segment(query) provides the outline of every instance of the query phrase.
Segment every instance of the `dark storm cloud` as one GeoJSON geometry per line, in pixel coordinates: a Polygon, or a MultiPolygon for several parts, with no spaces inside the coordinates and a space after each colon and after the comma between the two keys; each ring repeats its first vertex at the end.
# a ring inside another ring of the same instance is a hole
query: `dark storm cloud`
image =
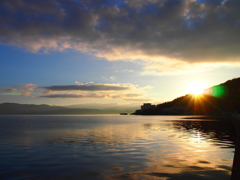
{"type": "Polygon", "coordinates": [[[97,84],[95,85],[67,85],[57,86],[53,86],[43,87],[47,90],[56,91],[119,91],[128,90],[131,88],[127,87],[117,86],[111,85],[97,84]]]}
{"type": "Polygon", "coordinates": [[[63,50],[69,48],[76,49],[83,52],[92,53],[98,56],[105,57],[110,60],[112,59],[157,58],[163,57],[188,62],[240,62],[240,38],[239,34],[240,30],[240,0],[122,0],[43,0],[39,1],[35,0],[0,0],[0,42],[26,48],[31,51],[36,52],[42,52],[54,50],[63,50]]]}

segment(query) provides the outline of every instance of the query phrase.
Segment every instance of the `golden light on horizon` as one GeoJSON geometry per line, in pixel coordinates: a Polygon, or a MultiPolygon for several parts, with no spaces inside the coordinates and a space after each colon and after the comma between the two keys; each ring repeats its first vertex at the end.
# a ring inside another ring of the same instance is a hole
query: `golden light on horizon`
{"type": "Polygon", "coordinates": [[[201,82],[196,81],[191,83],[187,86],[187,94],[191,94],[196,95],[196,96],[201,94],[204,93],[205,86],[203,86],[205,85],[201,82]]]}

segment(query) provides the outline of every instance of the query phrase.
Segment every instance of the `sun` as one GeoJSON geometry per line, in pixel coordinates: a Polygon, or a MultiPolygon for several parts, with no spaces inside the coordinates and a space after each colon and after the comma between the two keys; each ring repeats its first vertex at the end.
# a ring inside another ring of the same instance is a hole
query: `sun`
{"type": "Polygon", "coordinates": [[[190,94],[199,95],[203,93],[204,92],[204,88],[205,88],[204,84],[200,82],[193,82],[189,84],[187,88],[187,93],[190,94]]]}

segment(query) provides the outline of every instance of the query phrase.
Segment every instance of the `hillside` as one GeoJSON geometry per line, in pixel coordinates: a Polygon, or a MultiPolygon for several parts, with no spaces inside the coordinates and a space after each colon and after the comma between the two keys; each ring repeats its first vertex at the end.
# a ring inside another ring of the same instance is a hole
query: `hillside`
{"type": "MultiPolygon", "coordinates": [[[[1,104],[0,105],[0,115],[29,115],[40,114],[38,115],[45,114],[57,114],[61,115],[66,114],[117,114],[121,113],[122,111],[118,110],[112,109],[106,110],[94,109],[74,108],[69,108],[58,106],[40,105],[28,104],[8,103],[3,103],[1,104]]],[[[123,112],[131,113],[127,111],[123,111],[123,112]]]]}
{"type": "Polygon", "coordinates": [[[205,89],[205,92],[201,95],[197,96],[190,94],[184,95],[186,96],[179,97],[171,101],[159,104],[153,109],[136,110],[135,114],[149,115],[154,114],[206,114],[227,113],[232,112],[237,111],[235,112],[240,112],[240,78],[234,78],[236,79],[229,80],[224,83],[205,89]]]}

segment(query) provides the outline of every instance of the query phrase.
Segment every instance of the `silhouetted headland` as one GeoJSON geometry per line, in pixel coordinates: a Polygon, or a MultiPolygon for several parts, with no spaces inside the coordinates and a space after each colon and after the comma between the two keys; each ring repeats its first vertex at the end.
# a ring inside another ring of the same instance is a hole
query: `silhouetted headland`
{"type": "Polygon", "coordinates": [[[236,79],[229,80],[224,83],[205,89],[204,93],[200,95],[196,95],[188,94],[184,96],[175,99],[171,101],[156,105],[153,105],[149,103],[145,103],[142,105],[140,110],[136,110],[133,114],[138,115],[203,115],[216,116],[223,117],[234,112],[240,112],[240,78],[234,78],[236,79]]]}

